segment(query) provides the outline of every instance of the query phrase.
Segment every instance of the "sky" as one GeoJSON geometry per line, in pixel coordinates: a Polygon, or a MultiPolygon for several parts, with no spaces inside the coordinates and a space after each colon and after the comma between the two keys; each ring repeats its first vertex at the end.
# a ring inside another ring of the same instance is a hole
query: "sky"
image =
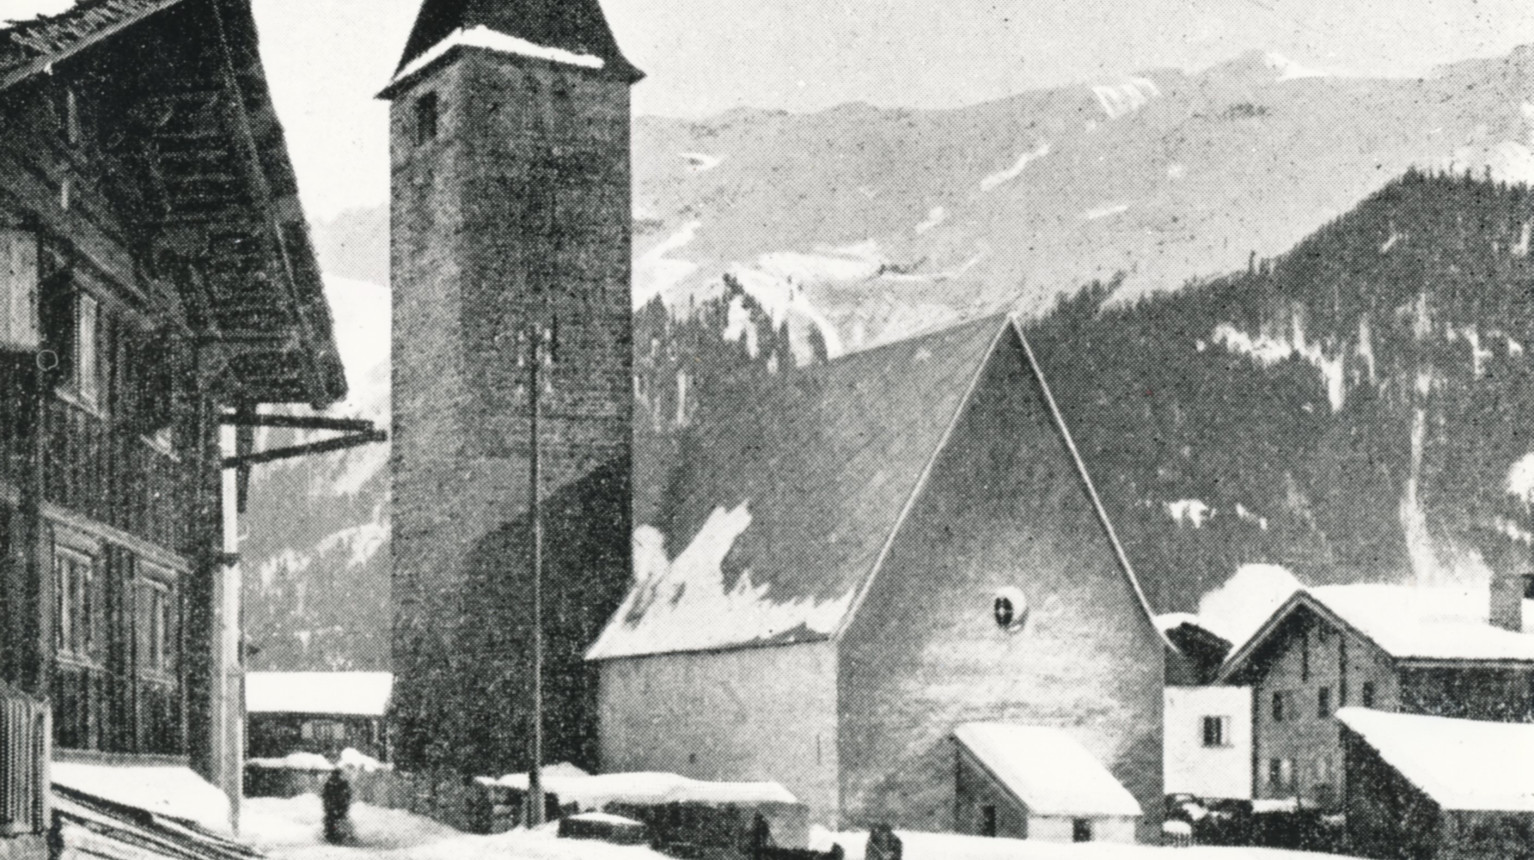
{"type": "MultiPolygon", "coordinates": [[[[1252,49],[1275,50],[1308,67],[1362,75],[1419,75],[1444,62],[1506,53],[1519,44],[1534,44],[1534,8],[1525,0],[979,0],[602,0],[625,54],[649,75],[633,92],[638,114],[702,117],[740,106],[810,111],[858,100],[882,106],[951,107],[988,100],[1034,88],[1111,79],[1148,68],[1199,69],[1252,49]]],[[[376,206],[388,199],[387,106],[373,98],[395,67],[420,0],[252,0],[261,31],[267,71],[311,218],[327,220],[346,208],[376,206]]],[[[56,0],[0,0],[0,11],[14,3],[60,2],[56,0]]]]}

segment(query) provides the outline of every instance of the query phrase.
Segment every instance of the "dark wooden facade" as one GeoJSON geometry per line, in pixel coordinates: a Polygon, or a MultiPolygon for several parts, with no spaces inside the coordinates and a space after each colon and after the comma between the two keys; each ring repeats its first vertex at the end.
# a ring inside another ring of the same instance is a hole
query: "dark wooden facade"
{"type": "MultiPolygon", "coordinates": [[[[1393,860],[1471,860],[1496,857],[1523,860],[1534,856],[1534,813],[1523,811],[1472,811],[1445,809],[1384,760],[1382,756],[1356,733],[1345,727],[1341,728],[1346,767],[1345,807],[1348,834],[1347,853],[1355,856],[1393,860]]],[[[1509,750],[1510,757],[1519,751],[1509,750]]]]}
{"type": "Polygon", "coordinates": [[[0,405],[0,678],[52,702],[54,746],[75,751],[184,756],[210,780],[227,783],[230,728],[217,704],[237,681],[217,614],[227,595],[220,430],[229,409],[284,402],[326,404],[345,392],[326,307],[282,136],[265,88],[248,0],[85,0],[65,13],[0,30],[0,405]]]}
{"type": "Polygon", "coordinates": [[[1321,809],[1342,809],[1345,783],[1355,778],[1345,770],[1342,728],[1333,715],[1337,709],[1351,706],[1386,711],[1487,721],[1520,722],[1534,720],[1534,660],[1433,660],[1397,658],[1309,596],[1298,596],[1278,614],[1284,616],[1224,670],[1223,681],[1251,686],[1253,693],[1253,796],[1263,799],[1296,799],[1321,809]]]}
{"type": "Polygon", "coordinates": [[[350,714],[296,713],[263,713],[248,715],[247,752],[250,758],[280,758],[295,752],[307,752],[325,756],[334,762],[345,749],[350,748],[382,761],[389,759],[382,715],[370,716],[350,714]]]}

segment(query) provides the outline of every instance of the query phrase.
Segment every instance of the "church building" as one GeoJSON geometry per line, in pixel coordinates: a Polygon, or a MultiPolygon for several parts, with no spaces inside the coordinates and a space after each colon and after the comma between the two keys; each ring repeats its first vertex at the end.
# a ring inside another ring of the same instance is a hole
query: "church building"
{"type": "Polygon", "coordinates": [[[632,413],[630,88],[642,75],[622,55],[595,0],[425,0],[386,98],[391,101],[394,449],[392,523],[396,755],[405,768],[451,768],[478,775],[526,768],[531,720],[531,501],[535,400],[538,417],[537,482],[549,533],[545,535],[544,668],[548,759],[595,766],[593,678],[580,657],[625,591],[629,577],[629,465],[632,413]]]}
{"type": "Polygon", "coordinates": [[[654,482],[634,484],[629,87],[642,76],[622,55],[595,0],[426,0],[386,98],[392,102],[393,427],[394,753],[401,768],[495,776],[529,767],[535,586],[542,604],[545,759],[602,771],[663,770],[703,779],[781,781],[809,806],[815,823],[985,832],[988,822],[1060,819],[1066,834],[1112,827],[1152,839],[1160,803],[1163,640],[1017,324],[1000,316],[772,376],[772,383],[709,399],[654,482]],[[1112,803],[1081,811],[1049,793],[1076,783],[1071,773],[1038,777],[1044,791],[1019,795],[955,736],[961,725],[1029,726],[1066,735],[1098,763],[1112,803]],[[531,575],[533,553],[543,553],[542,586],[531,575]],[[543,540],[529,516],[536,487],[543,540]],[[644,523],[633,517],[642,490],[644,523]]]}
{"type": "MultiPolygon", "coordinates": [[[[1161,801],[1162,684],[1167,649],[1017,324],[997,316],[789,372],[789,378],[702,416],[668,486],[656,521],[640,524],[634,540],[635,585],[587,656],[599,669],[601,765],[609,771],[669,770],[701,779],[779,781],[810,807],[812,824],[861,828],[885,821],[906,829],[994,833],[997,821],[1039,815],[1042,800],[1008,791],[1004,760],[980,761],[955,733],[965,723],[1059,729],[1087,751],[1134,800],[1068,815],[1088,825],[1103,814],[1132,819],[1138,802],[1142,842],[1154,838],[1161,801]],[[966,803],[960,762],[992,784],[1003,802],[966,803]]],[[[1069,793],[1080,774],[1042,760],[1033,781],[1069,793]]],[[[1079,798],[1048,798],[1063,810],[1079,798]]]]}

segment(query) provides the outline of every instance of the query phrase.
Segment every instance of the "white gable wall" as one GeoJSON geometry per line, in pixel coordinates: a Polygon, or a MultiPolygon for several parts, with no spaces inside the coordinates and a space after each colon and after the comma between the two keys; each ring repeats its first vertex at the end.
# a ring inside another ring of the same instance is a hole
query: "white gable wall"
{"type": "Polygon", "coordinates": [[[1202,798],[1251,799],[1252,723],[1252,693],[1249,687],[1221,686],[1168,687],[1164,694],[1164,717],[1165,721],[1163,765],[1165,792],[1169,794],[1188,793],[1202,798]],[[1209,747],[1204,746],[1203,719],[1216,716],[1228,717],[1229,734],[1225,746],[1209,747]]]}

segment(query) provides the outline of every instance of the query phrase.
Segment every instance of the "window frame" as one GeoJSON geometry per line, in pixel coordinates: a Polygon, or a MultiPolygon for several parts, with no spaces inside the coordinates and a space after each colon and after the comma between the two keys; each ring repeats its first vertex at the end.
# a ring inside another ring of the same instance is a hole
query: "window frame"
{"type": "Polygon", "coordinates": [[[418,96],[412,107],[412,138],[416,147],[423,146],[437,139],[440,133],[441,103],[440,95],[435,91],[429,91],[418,96]]]}
{"type": "Polygon", "coordinates": [[[1231,735],[1232,718],[1228,715],[1204,715],[1201,719],[1201,739],[1203,748],[1214,749],[1230,748],[1234,745],[1231,735]]]}
{"type": "Polygon", "coordinates": [[[1374,708],[1377,698],[1377,691],[1375,683],[1371,680],[1365,680],[1361,686],[1361,705],[1366,708],[1374,708]]]}
{"type": "Polygon", "coordinates": [[[134,608],[135,646],[142,649],[136,660],[137,675],[142,679],[173,683],[179,675],[179,640],[180,626],[179,595],[176,575],[171,569],[140,559],[134,581],[134,608]]]}
{"type": "Polygon", "coordinates": [[[105,663],[103,626],[100,618],[104,600],[99,554],[77,543],[60,541],[56,535],[52,551],[52,561],[55,595],[55,652],[62,663],[100,669],[105,663]]]}

